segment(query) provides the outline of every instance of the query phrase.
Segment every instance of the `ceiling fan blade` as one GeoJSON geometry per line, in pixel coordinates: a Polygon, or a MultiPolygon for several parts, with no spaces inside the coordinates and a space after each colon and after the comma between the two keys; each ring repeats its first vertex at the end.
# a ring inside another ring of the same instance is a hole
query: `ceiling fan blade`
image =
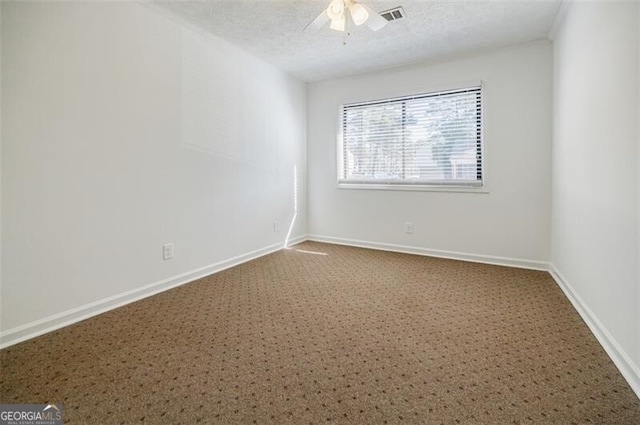
{"type": "Polygon", "coordinates": [[[383,17],[379,14],[363,3],[358,3],[361,5],[369,12],[369,17],[365,23],[371,30],[376,31],[382,28],[387,25],[388,21],[383,17]]]}
{"type": "Polygon", "coordinates": [[[329,20],[329,18],[325,9],[324,11],[317,16],[311,23],[304,28],[303,32],[314,31],[318,30],[319,29],[326,24],[329,20]]]}

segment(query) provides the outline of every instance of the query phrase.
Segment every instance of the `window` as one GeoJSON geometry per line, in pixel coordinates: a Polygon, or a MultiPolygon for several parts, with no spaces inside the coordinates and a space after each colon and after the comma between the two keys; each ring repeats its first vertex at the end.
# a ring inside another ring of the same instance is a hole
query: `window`
{"type": "Polygon", "coordinates": [[[342,134],[339,140],[338,153],[338,183],[345,185],[378,186],[409,185],[473,186],[482,186],[483,178],[482,153],[482,88],[478,85],[469,88],[415,95],[375,101],[342,105],[342,134]]]}

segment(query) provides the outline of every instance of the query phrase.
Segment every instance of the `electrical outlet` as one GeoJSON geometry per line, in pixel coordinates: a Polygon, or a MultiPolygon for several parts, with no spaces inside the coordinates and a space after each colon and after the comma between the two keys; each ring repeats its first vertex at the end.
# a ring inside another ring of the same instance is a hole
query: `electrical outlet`
{"type": "Polygon", "coordinates": [[[414,229],[413,228],[413,223],[411,222],[406,222],[404,226],[404,230],[406,234],[412,234],[414,229]]]}
{"type": "Polygon", "coordinates": [[[273,223],[273,232],[277,233],[280,232],[280,224],[278,220],[275,220],[273,223]]]}
{"type": "Polygon", "coordinates": [[[168,260],[173,258],[174,256],[174,247],[173,243],[163,244],[163,260],[168,260]]]}

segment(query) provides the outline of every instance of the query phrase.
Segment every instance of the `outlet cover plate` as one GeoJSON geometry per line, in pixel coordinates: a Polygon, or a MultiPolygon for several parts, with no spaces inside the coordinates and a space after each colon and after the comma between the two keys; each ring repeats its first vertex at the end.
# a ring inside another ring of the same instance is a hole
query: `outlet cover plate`
{"type": "Polygon", "coordinates": [[[173,243],[163,244],[163,260],[168,260],[173,258],[174,256],[174,247],[173,243]]]}
{"type": "Polygon", "coordinates": [[[411,222],[406,222],[404,227],[406,235],[407,234],[412,234],[414,229],[413,228],[413,223],[411,222]]]}

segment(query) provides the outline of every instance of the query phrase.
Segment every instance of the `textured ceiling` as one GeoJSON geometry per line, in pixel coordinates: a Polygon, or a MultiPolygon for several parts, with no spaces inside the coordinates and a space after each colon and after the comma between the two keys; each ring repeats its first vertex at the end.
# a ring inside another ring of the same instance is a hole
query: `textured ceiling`
{"type": "Polygon", "coordinates": [[[343,45],[343,33],[330,30],[327,26],[316,32],[302,32],[308,23],[327,7],[329,0],[170,0],[151,0],[157,5],[184,20],[216,35],[271,63],[295,77],[308,82],[356,74],[485,49],[502,47],[546,37],[562,0],[517,1],[471,0],[422,1],[408,0],[360,0],[379,12],[400,5],[405,8],[406,18],[391,23],[375,33],[365,26],[356,27],[343,45]]]}

